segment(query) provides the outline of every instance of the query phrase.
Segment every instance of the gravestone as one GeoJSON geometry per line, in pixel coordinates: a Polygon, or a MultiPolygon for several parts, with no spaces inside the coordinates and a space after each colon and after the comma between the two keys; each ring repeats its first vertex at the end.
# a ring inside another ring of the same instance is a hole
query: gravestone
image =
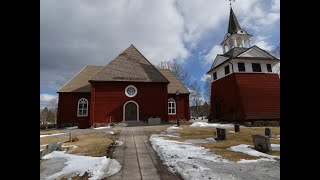
{"type": "Polygon", "coordinates": [[[161,123],[161,119],[159,118],[148,118],[148,125],[160,125],[161,123]]]}
{"type": "Polygon", "coordinates": [[[271,134],[271,129],[269,128],[265,128],[265,136],[270,136],[271,134]]]}
{"type": "Polygon", "coordinates": [[[44,150],[40,151],[40,159],[44,156],[56,150],[62,150],[62,144],[64,143],[60,142],[56,142],[54,143],[48,144],[44,150]]]}
{"type": "Polygon", "coordinates": [[[240,125],[239,124],[235,124],[234,127],[234,131],[236,132],[240,132],[240,125]]]}
{"type": "Polygon", "coordinates": [[[269,152],[271,151],[271,147],[270,140],[269,136],[257,135],[252,135],[254,144],[254,148],[258,151],[265,153],[269,152]]]}
{"type": "Polygon", "coordinates": [[[225,140],[226,138],[226,129],[220,128],[216,128],[217,130],[217,138],[215,138],[219,141],[220,140],[225,140]]]}

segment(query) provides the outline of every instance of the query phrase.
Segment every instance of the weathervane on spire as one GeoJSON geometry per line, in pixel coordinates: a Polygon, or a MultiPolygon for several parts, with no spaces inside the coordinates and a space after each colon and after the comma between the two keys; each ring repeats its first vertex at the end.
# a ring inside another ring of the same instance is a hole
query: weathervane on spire
{"type": "MultiPolygon", "coordinates": [[[[232,5],[231,1],[233,0],[229,0],[230,4],[230,8],[232,5]]],[[[235,2],[235,0],[232,1],[235,2]]]]}

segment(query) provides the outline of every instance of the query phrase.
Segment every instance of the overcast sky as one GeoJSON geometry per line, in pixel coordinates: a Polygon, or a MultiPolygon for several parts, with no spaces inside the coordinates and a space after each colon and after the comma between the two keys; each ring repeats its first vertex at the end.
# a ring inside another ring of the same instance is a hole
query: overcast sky
{"type": "MultiPolygon", "coordinates": [[[[222,41],[227,30],[230,8],[228,0],[110,0],[42,0],[40,6],[40,107],[46,106],[47,102],[57,97],[56,91],[69,80],[86,65],[104,65],[114,58],[131,44],[135,45],[145,56],[149,61],[155,65],[162,61],[176,61],[182,64],[184,68],[188,70],[191,75],[191,81],[199,79],[199,84],[203,86],[204,75],[210,68],[217,53],[223,53],[219,45],[222,41]]],[[[253,42],[258,46],[269,51],[280,43],[280,0],[237,0],[232,6],[242,28],[246,30],[249,34],[253,34],[253,42]]]]}

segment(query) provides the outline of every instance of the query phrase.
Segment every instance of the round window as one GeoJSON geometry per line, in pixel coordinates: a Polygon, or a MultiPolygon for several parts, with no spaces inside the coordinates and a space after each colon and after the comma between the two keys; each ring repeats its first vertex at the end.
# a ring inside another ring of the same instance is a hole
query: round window
{"type": "Polygon", "coordinates": [[[125,90],[125,94],[129,97],[134,97],[137,93],[137,88],[135,86],[131,85],[127,86],[125,90]]]}

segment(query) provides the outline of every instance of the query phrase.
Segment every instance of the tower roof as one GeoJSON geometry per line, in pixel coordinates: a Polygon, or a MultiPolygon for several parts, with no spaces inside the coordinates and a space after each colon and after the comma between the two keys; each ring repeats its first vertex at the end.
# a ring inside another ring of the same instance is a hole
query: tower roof
{"type": "Polygon", "coordinates": [[[228,33],[232,34],[237,33],[237,31],[241,29],[241,28],[237,19],[233,11],[232,6],[230,9],[229,24],[228,29],[228,33]]]}

